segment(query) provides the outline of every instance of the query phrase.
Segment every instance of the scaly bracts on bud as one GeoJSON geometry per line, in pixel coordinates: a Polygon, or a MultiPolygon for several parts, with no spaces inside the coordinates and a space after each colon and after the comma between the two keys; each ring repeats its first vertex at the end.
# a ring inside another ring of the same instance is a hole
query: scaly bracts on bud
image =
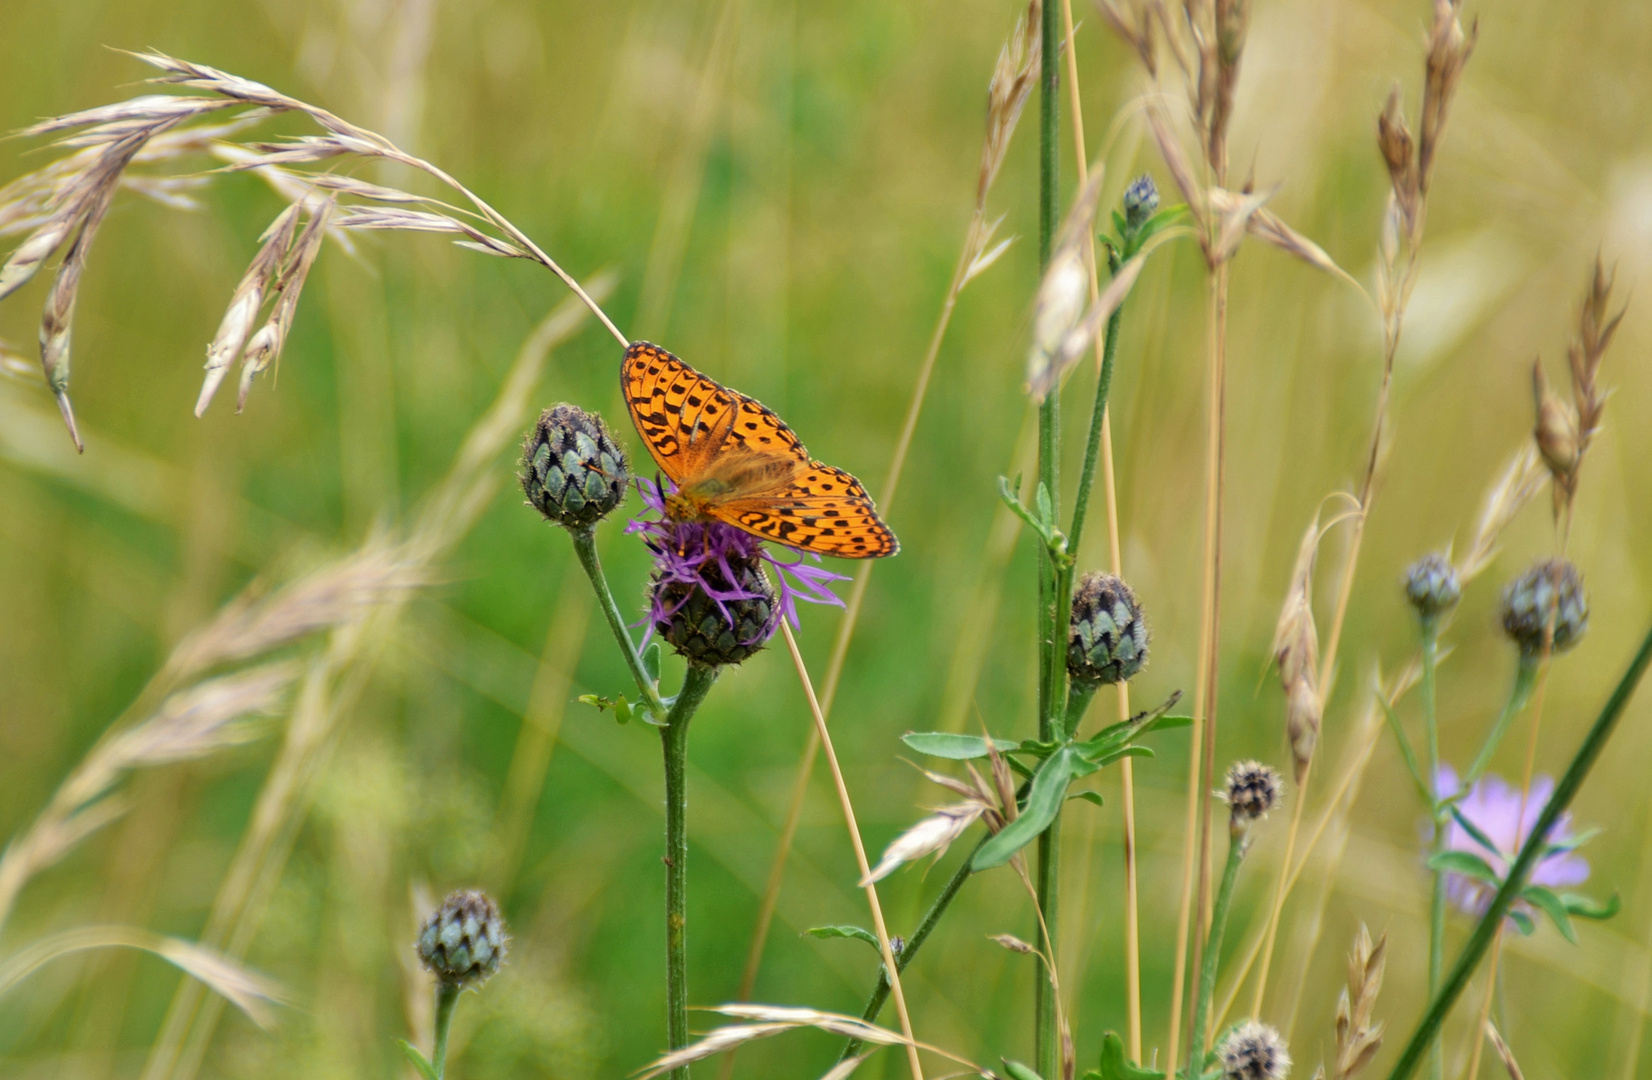
{"type": "Polygon", "coordinates": [[[1575,565],[1566,560],[1557,559],[1538,563],[1507,586],[1502,595],[1500,618],[1504,630],[1526,656],[1537,656],[1543,651],[1546,643],[1555,654],[1570,649],[1581,639],[1588,627],[1589,610],[1581,576],[1575,565]]]}
{"type": "Polygon", "coordinates": [[[1266,816],[1280,801],[1283,784],[1278,773],[1270,767],[1258,761],[1248,760],[1234,763],[1226,774],[1222,796],[1230,808],[1230,827],[1235,837],[1242,835],[1256,821],[1266,816]]]}
{"type": "Polygon", "coordinates": [[[506,956],[508,939],[498,906],[488,894],[478,891],[455,891],[423,923],[415,948],[422,963],[440,982],[461,987],[479,986],[496,972],[506,956]]]}
{"type": "Polygon", "coordinates": [[[1252,1020],[1238,1026],[1218,1045],[1217,1052],[1224,1080],[1282,1080],[1289,1075],[1291,1061],[1285,1042],[1274,1027],[1252,1020]]]}
{"type": "Polygon", "coordinates": [[[1416,561],[1407,571],[1405,582],[1406,597],[1422,619],[1435,619],[1456,606],[1462,595],[1461,577],[1444,554],[1432,553],[1416,561]]]}
{"type": "Polygon", "coordinates": [[[1083,576],[1073,596],[1067,647],[1067,671],[1074,681],[1084,683],[1111,684],[1129,680],[1144,666],[1148,658],[1149,636],[1140,604],[1130,587],[1121,579],[1111,574],[1092,572],[1083,576]]]}
{"type": "Polygon", "coordinates": [[[625,455],[598,414],[590,413],[564,402],[544,411],[525,439],[520,480],[530,503],[548,520],[570,529],[589,529],[623,502],[629,474],[625,455]]]}

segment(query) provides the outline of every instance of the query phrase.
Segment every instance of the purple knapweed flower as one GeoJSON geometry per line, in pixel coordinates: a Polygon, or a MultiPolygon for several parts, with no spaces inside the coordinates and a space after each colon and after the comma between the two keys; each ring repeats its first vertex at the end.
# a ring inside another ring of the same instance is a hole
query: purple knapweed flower
{"type": "MultiPolygon", "coordinates": [[[[792,558],[774,555],[755,536],[721,522],[677,522],[664,516],[668,481],[637,479],[636,486],[647,509],[658,517],[638,517],[626,525],[625,533],[639,535],[656,558],[647,631],[669,633],[674,616],[684,609],[705,602],[720,616],[721,626],[682,627],[685,633],[703,631],[714,639],[742,630],[717,650],[734,662],[757,650],[775,633],[782,617],[798,627],[797,601],[843,606],[843,601],[831,592],[829,583],[850,579],[807,562],[805,553],[788,550],[792,558]],[[771,575],[762,572],[766,563],[778,588],[768,588],[771,575]]],[[[684,652],[682,642],[671,642],[684,652]]]]}
{"type": "MultiPolygon", "coordinates": [[[[1500,879],[1504,877],[1554,791],[1554,781],[1548,776],[1535,777],[1528,795],[1494,775],[1488,775],[1475,783],[1457,802],[1458,811],[1497,848],[1490,851],[1454,818],[1446,822],[1445,849],[1473,853],[1488,862],[1500,879]]],[[[1563,848],[1538,859],[1527,883],[1555,888],[1582,884],[1590,875],[1589,863],[1568,846],[1576,841],[1569,812],[1558,817],[1548,842],[1563,848]]],[[[1447,894],[1452,903],[1470,916],[1484,915],[1496,890],[1492,885],[1448,871],[1447,894]]],[[[1441,766],[1436,775],[1436,797],[1446,798],[1461,792],[1459,777],[1449,766],[1441,766]]]]}

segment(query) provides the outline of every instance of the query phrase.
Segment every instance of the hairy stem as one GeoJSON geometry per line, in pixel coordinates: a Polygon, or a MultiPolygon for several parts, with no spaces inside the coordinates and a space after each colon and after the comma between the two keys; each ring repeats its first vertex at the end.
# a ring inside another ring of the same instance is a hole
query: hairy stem
{"type": "Polygon", "coordinates": [[[462,989],[458,983],[442,980],[437,983],[433,1050],[431,1062],[437,1080],[441,1080],[445,1075],[445,1064],[452,1018],[462,989]]]}
{"type": "MultiPolygon", "coordinates": [[[[718,677],[718,668],[689,664],[683,688],[671,708],[666,724],[660,730],[663,745],[666,803],[665,863],[666,867],[666,913],[668,1028],[668,1049],[675,1050],[689,1044],[686,955],[686,866],[688,853],[686,819],[686,765],[689,722],[718,677]]],[[[672,1080],[687,1080],[689,1072],[687,1065],[671,1072],[672,1080]]]]}
{"type": "MultiPolygon", "coordinates": [[[[971,874],[974,853],[986,840],[985,835],[961,864],[928,909],[917,927],[896,956],[897,972],[903,973],[936,926],[971,874]]],[[[887,970],[880,967],[878,981],[861,1015],[867,1022],[875,1022],[890,993],[891,985],[887,970]]],[[[851,1039],[846,1044],[839,1058],[839,1063],[856,1055],[863,1045],[860,1041],[851,1039]]]]}
{"type": "MultiPolygon", "coordinates": [[[[1040,271],[1048,265],[1056,225],[1059,194],[1059,91],[1060,7],[1053,3],[1044,3],[1041,12],[1040,128],[1039,239],[1040,271]]],[[[1039,739],[1049,740],[1061,716],[1065,686],[1064,650],[1056,646],[1063,627],[1058,620],[1060,610],[1070,603],[1070,590],[1062,589],[1062,577],[1052,553],[1045,547],[1039,553],[1039,739]]],[[[1038,840],[1037,903],[1045,918],[1039,928],[1039,946],[1048,958],[1056,955],[1054,936],[1058,922],[1057,908],[1059,816],[1038,840]]],[[[1039,408],[1039,479],[1049,498],[1053,517],[1059,519],[1060,396],[1059,384],[1052,386],[1039,408]]],[[[1042,971],[1035,971],[1035,1068],[1042,1077],[1055,1076],[1060,1061],[1054,992],[1051,982],[1042,971]]]]}
{"type": "MultiPolygon", "coordinates": [[[[1436,694],[1439,617],[1425,614],[1421,620],[1421,676],[1420,685],[1428,764],[1427,781],[1436,786],[1440,763],[1436,694]]],[[[1428,969],[1428,987],[1430,996],[1438,992],[1443,970],[1446,895],[1444,870],[1434,870],[1430,898],[1430,927],[1428,969]]],[[[1434,833],[1431,851],[1436,855],[1445,849],[1446,817],[1436,793],[1432,814],[1434,833]]],[[[1432,1047],[1430,1071],[1433,1080],[1442,1080],[1444,1071],[1444,1041],[1437,1036],[1432,1047]]]]}
{"type": "Polygon", "coordinates": [[[1634,658],[1556,786],[1505,879],[1431,1003],[1390,1074],[1389,1080],[1409,1080],[1497,933],[1509,909],[1546,846],[1549,833],[1575,797],[1607,742],[1652,658],[1652,630],[1649,630],[1634,658]]]}
{"type": "Polygon", "coordinates": [[[590,580],[600,605],[645,703],[657,717],[664,717],[667,711],[654,682],[648,675],[606,580],[596,550],[594,529],[573,529],[569,531],[576,555],[590,580]]]}

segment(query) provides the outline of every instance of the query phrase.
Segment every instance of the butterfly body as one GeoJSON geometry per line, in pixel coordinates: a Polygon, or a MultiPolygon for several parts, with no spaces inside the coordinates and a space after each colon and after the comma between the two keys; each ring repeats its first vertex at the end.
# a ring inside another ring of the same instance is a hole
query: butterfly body
{"type": "Polygon", "coordinates": [[[665,350],[643,341],[629,346],[622,367],[622,387],[634,424],[656,463],[676,487],[666,498],[666,516],[678,521],[721,521],[759,537],[807,551],[847,558],[882,558],[899,551],[898,539],[879,517],[864,487],[852,475],[811,458],[792,429],[759,402],[711,380],[665,350]]]}

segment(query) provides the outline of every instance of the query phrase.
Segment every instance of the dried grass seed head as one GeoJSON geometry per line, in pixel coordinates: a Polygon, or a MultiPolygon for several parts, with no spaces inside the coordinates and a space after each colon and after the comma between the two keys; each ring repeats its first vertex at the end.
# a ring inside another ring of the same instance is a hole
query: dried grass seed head
{"type": "Polygon", "coordinates": [[[479,986],[496,972],[506,956],[508,940],[503,920],[496,902],[484,892],[472,890],[454,892],[424,921],[414,949],[424,966],[440,981],[457,986],[479,986]]]}
{"type": "Polygon", "coordinates": [[[1292,1063],[1284,1040],[1272,1026],[1252,1020],[1244,1023],[1232,1030],[1216,1049],[1224,1080],[1284,1080],[1288,1075],[1292,1063]]]}
{"type": "Polygon", "coordinates": [[[1348,982],[1339,997],[1335,1020],[1336,1054],[1333,1064],[1332,1080],[1351,1080],[1367,1066],[1381,1046],[1384,1024],[1372,1021],[1372,1013],[1382,984],[1386,958],[1386,933],[1373,942],[1365,925],[1361,922],[1348,958],[1348,982]]]}

